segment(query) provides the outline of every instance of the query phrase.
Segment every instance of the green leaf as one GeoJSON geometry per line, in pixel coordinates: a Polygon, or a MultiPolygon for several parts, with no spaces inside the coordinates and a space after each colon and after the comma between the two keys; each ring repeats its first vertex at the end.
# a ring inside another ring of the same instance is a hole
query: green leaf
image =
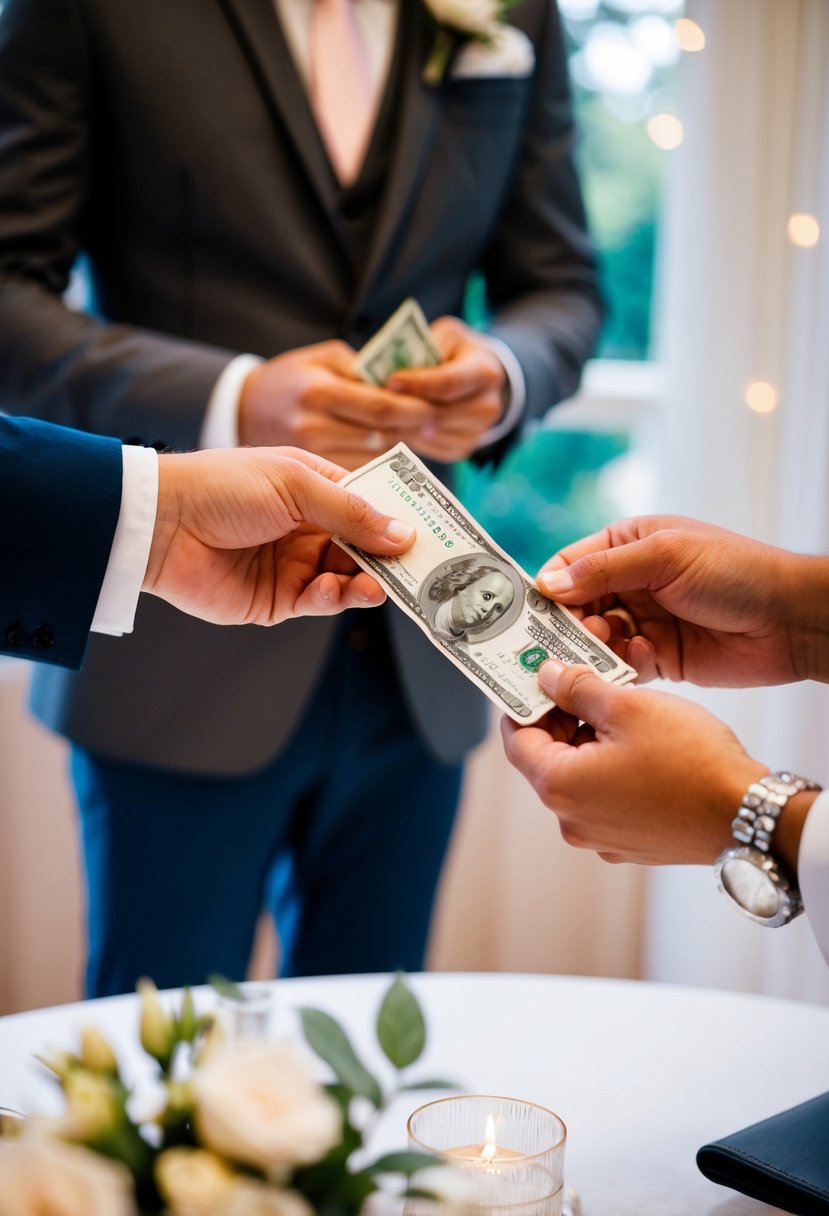
{"type": "Polygon", "coordinates": [[[377,1034],[380,1045],[387,1057],[396,1068],[403,1069],[415,1061],[422,1053],[426,1039],[425,1021],[418,1002],[405,983],[402,974],[398,973],[384,998],[378,1015],[377,1034]]]}
{"type": "Polygon", "coordinates": [[[442,1159],[433,1155],[411,1151],[399,1151],[384,1155],[373,1163],[365,1167],[365,1172],[371,1175],[390,1173],[400,1173],[410,1176],[421,1169],[436,1166],[443,1164],[442,1159]]]}
{"type": "Polygon", "coordinates": [[[465,1092],[467,1087],[451,1079],[431,1078],[424,1078],[399,1086],[396,1092],[412,1091],[434,1089],[443,1089],[461,1092],[465,1092]]]}
{"type": "Polygon", "coordinates": [[[345,1032],[336,1020],[322,1010],[305,1007],[300,1010],[305,1037],[312,1049],[331,1067],[342,1084],[354,1094],[368,1098],[378,1109],[382,1105],[383,1097],[380,1085],[358,1058],[345,1032]]]}
{"type": "Polygon", "coordinates": [[[238,984],[219,974],[214,974],[208,975],[208,982],[213,989],[222,997],[241,1003],[247,1003],[250,999],[238,984]]]}

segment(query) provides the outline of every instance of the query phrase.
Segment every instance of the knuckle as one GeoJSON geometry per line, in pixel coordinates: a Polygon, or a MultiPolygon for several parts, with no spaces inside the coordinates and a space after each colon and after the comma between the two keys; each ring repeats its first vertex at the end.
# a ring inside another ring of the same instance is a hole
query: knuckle
{"type": "Polygon", "coordinates": [[[568,668],[562,673],[561,680],[567,692],[572,695],[576,695],[590,688],[595,678],[594,674],[589,668],[582,666],[573,666],[568,668]]]}
{"type": "Polygon", "coordinates": [[[350,525],[354,530],[359,531],[368,529],[379,514],[366,500],[353,493],[349,493],[346,508],[346,513],[350,525]]]}

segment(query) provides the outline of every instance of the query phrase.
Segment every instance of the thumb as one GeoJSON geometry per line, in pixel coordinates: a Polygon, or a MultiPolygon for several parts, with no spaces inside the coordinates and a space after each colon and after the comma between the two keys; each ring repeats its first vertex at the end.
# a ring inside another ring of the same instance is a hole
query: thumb
{"type": "Polygon", "coordinates": [[[654,543],[651,536],[624,544],[618,548],[601,550],[587,554],[565,567],[541,570],[537,577],[538,586],[547,596],[567,603],[580,604],[615,593],[646,590],[666,574],[666,552],[654,543]]]}
{"type": "Polygon", "coordinates": [[[300,466],[294,492],[295,501],[304,521],[316,525],[333,534],[337,534],[357,547],[378,555],[396,555],[406,551],[414,541],[416,533],[415,528],[377,510],[363,498],[320,474],[300,466]]]}
{"type": "Polygon", "coordinates": [[[604,682],[590,667],[564,663],[556,659],[549,659],[539,669],[539,679],[543,689],[559,708],[587,723],[596,729],[606,729],[617,703],[617,698],[625,693],[623,689],[604,682]]]}

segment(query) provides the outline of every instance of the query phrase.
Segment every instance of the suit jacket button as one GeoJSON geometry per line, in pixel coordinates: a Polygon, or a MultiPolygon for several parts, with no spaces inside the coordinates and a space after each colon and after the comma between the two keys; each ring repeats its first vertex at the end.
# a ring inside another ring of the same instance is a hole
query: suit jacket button
{"type": "Polygon", "coordinates": [[[10,625],[6,631],[5,636],[6,641],[11,648],[20,648],[28,641],[26,632],[19,622],[15,622],[10,625]]]}
{"type": "Polygon", "coordinates": [[[32,640],[34,647],[40,650],[48,649],[54,646],[55,642],[54,634],[49,626],[44,623],[37,627],[32,636],[32,640]]]}

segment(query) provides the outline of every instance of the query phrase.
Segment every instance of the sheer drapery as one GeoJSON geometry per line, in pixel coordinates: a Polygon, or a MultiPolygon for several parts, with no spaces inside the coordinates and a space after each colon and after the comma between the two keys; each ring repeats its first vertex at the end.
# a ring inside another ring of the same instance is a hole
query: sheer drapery
{"type": "MultiPolygon", "coordinates": [[[[706,31],[706,52],[684,59],[681,110],[686,139],[675,157],[666,210],[660,322],[666,389],[659,508],[696,516],[798,551],[829,552],[829,44],[829,7],[824,0],[689,0],[687,11],[706,31]],[[823,237],[815,248],[798,248],[786,237],[789,216],[803,211],[818,217],[823,237]],[[744,402],[745,388],[753,380],[773,385],[779,404],[769,415],[752,412],[744,402]]],[[[710,898],[710,873],[669,870],[650,875],[645,970],[649,977],[741,987],[789,997],[829,1000],[829,977],[804,920],[780,933],[759,930],[710,898]]],[[[764,691],[693,694],[732,725],[751,753],[774,767],[788,767],[829,784],[829,687],[797,686],[764,691]]]]}

